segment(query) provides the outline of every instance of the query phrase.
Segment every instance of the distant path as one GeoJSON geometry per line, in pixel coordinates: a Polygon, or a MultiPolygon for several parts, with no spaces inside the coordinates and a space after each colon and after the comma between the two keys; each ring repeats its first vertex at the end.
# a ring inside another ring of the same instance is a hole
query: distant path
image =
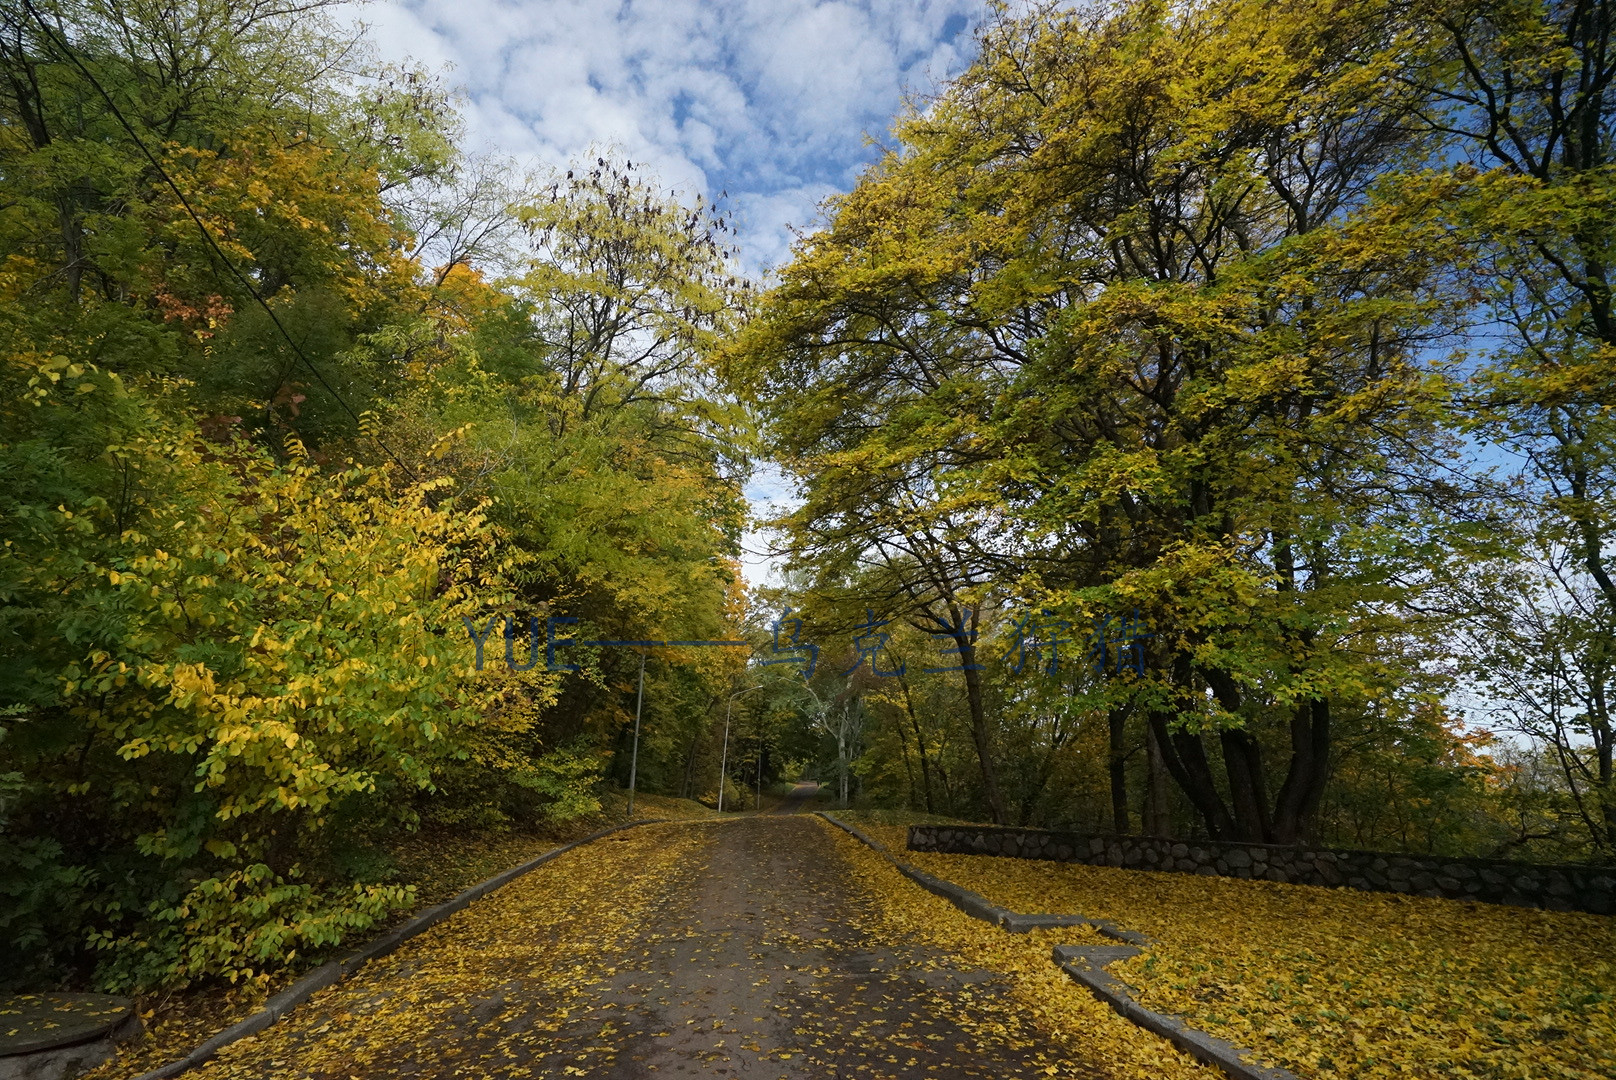
{"type": "Polygon", "coordinates": [[[724,822],[645,826],[573,851],[423,935],[349,982],[322,994],[265,1034],[238,1044],[193,1076],[273,1078],[540,1078],[582,1076],[631,1080],[699,1075],[752,1080],[1094,1076],[1040,1050],[1047,1045],[998,978],[927,946],[871,947],[858,927],[878,914],[878,900],[860,887],[823,824],[808,816],[764,815],[724,822]]]}
{"type": "Polygon", "coordinates": [[[798,781],[783,803],[770,812],[777,814],[793,814],[805,812],[810,802],[819,794],[821,786],[817,781],[798,781]]]}

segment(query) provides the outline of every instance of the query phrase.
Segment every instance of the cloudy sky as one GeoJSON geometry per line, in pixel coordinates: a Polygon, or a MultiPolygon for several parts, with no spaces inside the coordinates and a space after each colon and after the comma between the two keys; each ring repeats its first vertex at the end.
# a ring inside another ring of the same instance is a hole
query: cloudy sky
{"type": "MultiPolygon", "coordinates": [[[[722,199],[737,227],[744,266],[757,276],[787,256],[793,227],[812,228],[823,197],[850,188],[910,96],[924,97],[968,62],[982,0],[391,0],[374,0],[356,11],[382,56],[437,68],[462,93],[469,148],[536,165],[563,165],[595,145],[612,145],[637,164],[648,164],[669,188],[722,199]]],[[[790,496],[778,475],[765,469],[747,488],[756,512],[790,496]]],[[[766,575],[765,539],[754,533],[746,537],[748,578],[756,582],[766,575]]]]}
{"type": "Polygon", "coordinates": [[[375,0],[357,11],[382,55],[447,70],[447,79],[466,94],[464,110],[472,147],[535,162],[563,164],[595,144],[613,144],[632,160],[649,164],[670,187],[715,197],[723,192],[739,226],[747,265],[757,272],[785,257],[790,240],[786,225],[811,226],[820,199],[851,186],[860,168],[879,151],[868,140],[884,138],[907,93],[924,95],[966,63],[982,0],[622,0],[375,0]]]}

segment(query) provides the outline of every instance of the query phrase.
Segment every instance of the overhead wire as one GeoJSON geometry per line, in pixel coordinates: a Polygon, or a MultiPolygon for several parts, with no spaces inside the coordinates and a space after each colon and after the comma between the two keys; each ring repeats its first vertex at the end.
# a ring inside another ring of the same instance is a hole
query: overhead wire
{"type": "Polygon", "coordinates": [[[59,37],[30,0],[21,0],[24,7],[42,31],[98,93],[119,123],[175,196],[193,222],[214,255],[266,314],[292,351],[318,382],[354,421],[360,432],[373,441],[404,473],[413,482],[418,482],[418,477],[380,437],[370,430],[361,415],[354,410],[307,355],[245,273],[230,260],[179,186],[124,115],[114,99],[66,41],[59,37]]]}

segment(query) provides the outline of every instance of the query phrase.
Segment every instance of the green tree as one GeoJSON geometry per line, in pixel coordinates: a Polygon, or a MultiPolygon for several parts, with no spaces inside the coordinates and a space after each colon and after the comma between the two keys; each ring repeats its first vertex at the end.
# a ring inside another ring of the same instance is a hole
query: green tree
{"type": "Polygon", "coordinates": [[[1425,182],[1440,193],[1440,217],[1469,248],[1461,268],[1491,329],[1466,399],[1472,432],[1509,451],[1520,464],[1523,567],[1480,605],[1484,619],[1498,634],[1479,675],[1510,702],[1511,725],[1552,746],[1596,844],[1608,853],[1616,830],[1616,732],[1610,706],[1616,650],[1616,575],[1611,541],[1616,526],[1616,315],[1611,290],[1616,228],[1611,209],[1616,193],[1616,107],[1612,4],[1595,2],[1472,2],[1438,5],[1423,24],[1425,50],[1410,79],[1430,96],[1424,119],[1456,163],[1425,182]]]}
{"type": "Polygon", "coordinates": [[[1443,310],[1441,232],[1411,233],[1407,208],[1375,202],[1369,188],[1386,171],[1424,160],[1402,124],[1419,95],[1394,79],[1395,42],[1366,6],[1233,4],[1190,11],[1139,3],[1101,12],[1041,12],[991,23],[978,60],[929,110],[899,127],[902,146],[834,206],[829,229],[804,244],[734,353],[737,377],[760,401],[779,455],[802,479],[807,504],[788,524],[799,551],[855,592],[863,582],[832,564],[876,559],[891,542],[914,567],[941,550],[950,574],[978,583],[991,574],[1010,608],[1050,609],[1074,625],[1139,610],[1155,628],[1146,678],[1113,680],[1091,704],[1116,718],[1134,707],[1148,720],[1167,767],[1213,835],[1288,841],[1311,826],[1328,773],[1331,709],[1417,681],[1417,651],[1388,643],[1429,633],[1406,617],[1422,565],[1442,549],[1430,505],[1442,501],[1440,387],[1418,360],[1443,310]]]}
{"type": "MultiPolygon", "coordinates": [[[[623,657],[580,647],[576,679],[527,663],[529,642],[495,638],[481,673],[465,627],[576,613],[581,638],[727,638],[741,606],[735,556],[745,417],[706,389],[706,352],[742,297],[711,213],[680,207],[610,169],[542,196],[456,151],[454,118],[432,80],[378,68],[312,4],[274,7],[224,0],[168,6],[89,0],[7,8],[0,49],[0,527],[0,855],[7,982],[58,981],[73,969],[119,988],[250,977],[320,952],[414,900],[387,868],[386,846],[421,820],[478,830],[590,813],[626,722],[623,657]],[[511,267],[511,241],[533,239],[523,265],[511,267]]],[[[712,649],[653,663],[647,773],[671,786],[678,754],[710,724],[708,704],[734,664],[712,649]]]]}

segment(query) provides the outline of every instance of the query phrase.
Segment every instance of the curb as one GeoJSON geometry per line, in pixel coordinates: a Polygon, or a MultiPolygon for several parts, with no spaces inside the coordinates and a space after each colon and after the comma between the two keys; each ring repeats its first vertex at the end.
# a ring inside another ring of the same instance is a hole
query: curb
{"type": "Polygon", "coordinates": [[[479,899],[570,850],[622,830],[655,822],[661,819],[641,819],[604,829],[557,847],[471,887],[447,901],[427,909],[344,958],[322,964],[284,990],[270,997],[260,1010],[209,1038],[182,1058],[135,1077],[133,1080],[168,1080],[205,1063],[223,1047],[266,1029],[321,990],[331,987],[357,973],[368,961],[390,954],[410,938],[440,922],[479,899]]]}
{"type": "Polygon", "coordinates": [[[1143,950],[1130,946],[1055,946],[1052,958],[1062,970],[1129,1021],[1165,1039],[1200,1062],[1217,1067],[1234,1080],[1300,1080],[1293,1073],[1276,1067],[1266,1067],[1245,1062],[1246,1051],[1224,1040],[1189,1027],[1179,1018],[1145,1009],[1133,999],[1127,986],[1105,971],[1105,965],[1138,954],[1143,950]]]}
{"type": "Polygon", "coordinates": [[[1121,930],[1107,920],[1097,920],[1078,915],[1016,913],[993,904],[985,898],[951,882],[936,877],[894,857],[885,846],[851,825],[826,812],[816,811],[817,815],[839,827],[882,855],[907,877],[928,891],[948,900],[970,916],[993,924],[1011,933],[1025,933],[1037,928],[1080,926],[1093,926],[1104,936],[1130,944],[1149,945],[1148,939],[1131,931],[1121,930]]]}
{"type": "Polygon", "coordinates": [[[1013,933],[1024,933],[1039,927],[1092,926],[1103,936],[1122,943],[1110,946],[1054,946],[1052,959],[1068,975],[1127,1020],[1163,1038],[1201,1063],[1215,1066],[1234,1080],[1301,1080],[1296,1075],[1280,1068],[1255,1065],[1244,1060],[1247,1052],[1229,1042],[1190,1028],[1179,1018],[1147,1010],[1132,998],[1129,987],[1105,971],[1107,964],[1138,954],[1152,943],[1146,935],[1119,928],[1112,922],[1075,915],[1019,914],[992,904],[980,895],[900,861],[884,845],[823,810],[816,815],[837,826],[886,858],[897,870],[929,891],[948,900],[967,914],[1013,933]]]}

